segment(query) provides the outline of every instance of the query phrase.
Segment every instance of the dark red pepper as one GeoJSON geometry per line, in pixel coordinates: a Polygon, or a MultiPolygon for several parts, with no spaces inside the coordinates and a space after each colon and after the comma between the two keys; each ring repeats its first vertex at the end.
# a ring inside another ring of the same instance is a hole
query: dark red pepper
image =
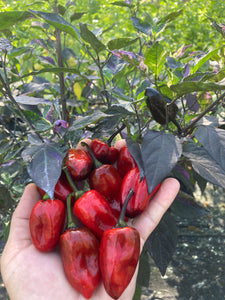
{"type": "MultiPolygon", "coordinates": [[[[100,245],[100,267],[102,276],[102,280],[106,291],[113,299],[118,299],[126,288],[130,282],[133,276],[137,266],[139,258],[140,252],[140,239],[139,232],[135,228],[129,227],[121,221],[124,217],[121,217],[118,223],[118,227],[110,229],[105,231],[102,237],[100,245]]],[[[124,216],[124,210],[122,210],[121,216],[124,216]]]]}
{"type": "Polygon", "coordinates": [[[118,157],[119,153],[118,149],[112,146],[108,146],[108,144],[96,138],[91,142],[90,147],[94,155],[97,160],[104,164],[114,164],[116,161],[118,157]]]}
{"type": "Polygon", "coordinates": [[[97,168],[92,171],[89,180],[89,182],[91,189],[97,190],[108,202],[117,217],[119,217],[121,211],[120,200],[120,190],[122,182],[122,179],[120,175],[114,166],[106,164],[101,166],[97,168]]]}
{"type": "Polygon", "coordinates": [[[108,203],[102,195],[98,191],[94,190],[89,190],[80,197],[75,203],[73,209],[74,214],[81,220],[83,224],[87,227],[99,238],[101,238],[104,231],[115,226],[117,222],[117,219],[108,203]]]}
{"type": "Polygon", "coordinates": [[[99,265],[99,242],[95,235],[88,229],[84,227],[80,228],[75,225],[72,220],[72,216],[70,208],[71,204],[69,197],[67,205],[68,213],[68,229],[61,235],[59,244],[60,248],[60,252],[63,264],[64,271],[68,281],[74,288],[86,298],[89,299],[100,283],[101,277],[99,265]]]}
{"type": "Polygon", "coordinates": [[[94,140],[93,138],[91,145],[90,143],[90,147],[93,153],[97,160],[98,160],[103,163],[105,163],[106,158],[107,160],[109,150],[109,146],[104,142],[96,138],[94,140]]]}
{"type": "Polygon", "coordinates": [[[67,167],[73,179],[78,181],[79,180],[86,179],[90,173],[92,169],[93,164],[93,160],[88,152],[80,149],[73,149],[73,148],[68,150],[65,160],[65,164],[67,167]]]}
{"type": "Polygon", "coordinates": [[[130,190],[132,188],[135,192],[128,203],[125,215],[132,218],[142,213],[146,208],[149,203],[149,201],[154,194],[156,193],[160,186],[160,184],[156,186],[156,187],[152,192],[150,195],[148,192],[148,188],[145,176],[140,182],[140,173],[138,167],[136,167],[128,172],[124,178],[122,183],[121,190],[121,205],[123,205],[130,190]]]}
{"type": "Polygon", "coordinates": [[[127,172],[136,167],[137,167],[137,165],[127,146],[128,145],[126,145],[122,147],[119,152],[119,156],[117,162],[117,167],[118,171],[123,179],[127,172]]]}
{"type": "MultiPolygon", "coordinates": [[[[73,190],[66,177],[65,173],[62,171],[61,175],[59,179],[56,184],[54,192],[54,197],[62,201],[66,204],[67,196],[73,192],[73,190]]],[[[74,201],[76,199],[73,199],[73,203],[74,201]]]]}
{"type": "Polygon", "coordinates": [[[46,200],[40,200],[36,203],[31,212],[29,222],[30,233],[32,241],[34,245],[39,251],[48,252],[53,250],[57,246],[61,233],[63,229],[65,220],[66,210],[65,206],[63,202],[57,199],[53,200],[50,199],[46,200]]]}

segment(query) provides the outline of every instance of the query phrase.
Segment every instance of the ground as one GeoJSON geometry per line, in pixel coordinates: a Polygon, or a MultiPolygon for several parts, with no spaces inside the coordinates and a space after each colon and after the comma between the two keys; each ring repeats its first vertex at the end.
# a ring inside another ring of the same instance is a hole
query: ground
{"type": "MultiPolygon", "coordinates": [[[[161,277],[160,273],[152,261],[151,268],[150,282],[148,288],[143,288],[141,300],[198,300],[221,300],[225,299],[225,211],[225,200],[224,191],[220,188],[215,189],[210,185],[208,185],[205,193],[202,196],[198,188],[196,190],[195,195],[199,202],[207,207],[209,214],[203,217],[191,220],[182,219],[178,221],[178,244],[172,260],[168,268],[165,276],[161,277]]],[[[7,295],[2,280],[0,286],[0,300],[7,300],[7,295]]],[[[4,246],[4,242],[1,238],[0,245],[0,254],[4,246]]]]}

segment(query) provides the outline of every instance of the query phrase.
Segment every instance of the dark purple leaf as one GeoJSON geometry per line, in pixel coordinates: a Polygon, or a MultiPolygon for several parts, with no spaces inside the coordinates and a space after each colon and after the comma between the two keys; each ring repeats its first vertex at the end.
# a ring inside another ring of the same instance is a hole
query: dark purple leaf
{"type": "Polygon", "coordinates": [[[222,129],[216,128],[212,126],[199,126],[195,132],[195,136],[197,140],[198,140],[213,159],[220,165],[223,170],[225,170],[225,131],[222,129]]]}
{"type": "Polygon", "coordinates": [[[204,148],[197,145],[197,144],[192,143],[188,143],[183,145],[183,155],[189,159],[191,161],[193,169],[202,177],[206,180],[214,184],[222,187],[225,188],[225,171],[209,154],[204,148]]]}
{"type": "Polygon", "coordinates": [[[52,200],[54,196],[54,189],[57,182],[60,176],[62,167],[62,162],[65,155],[61,150],[57,144],[44,144],[44,143],[40,145],[33,145],[29,147],[23,151],[22,156],[24,160],[27,164],[27,168],[29,175],[34,183],[35,183],[47,193],[52,200]]]}
{"type": "Polygon", "coordinates": [[[174,135],[165,133],[166,132],[149,131],[144,138],[141,149],[147,183],[148,183],[149,193],[169,174],[176,164],[180,157],[182,153],[182,145],[180,140],[176,137],[174,135]]]}
{"type": "Polygon", "coordinates": [[[176,247],[177,241],[177,230],[176,223],[173,217],[172,217],[168,211],[163,217],[158,225],[148,238],[145,243],[144,247],[149,253],[153,259],[156,265],[160,271],[162,276],[164,276],[167,268],[171,260],[176,247]]]}
{"type": "Polygon", "coordinates": [[[194,199],[194,197],[180,190],[176,198],[171,207],[172,211],[181,218],[194,218],[204,216],[208,213],[205,208],[199,205],[194,199]]]}
{"type": "Polygon", "coordinates": [[[192,111],[196,112],[201,108],[200,104],[199,104],[197,99],[197,95],[189,93],[190,94],[188,94],[185,96],[188,108],[192,111]]]}
{"type": "Polygon", "coordinates": [[[129,151],[133,157],[137,164],[139,169],[140,175],[140,179],[141,181],[144,177],[145,176],[144,171],[144,167],[142,157],[140,146],[137,142],[133,141],[131,138],[127,138],[126,141],[127,146],[129,150],[129,151]]]}

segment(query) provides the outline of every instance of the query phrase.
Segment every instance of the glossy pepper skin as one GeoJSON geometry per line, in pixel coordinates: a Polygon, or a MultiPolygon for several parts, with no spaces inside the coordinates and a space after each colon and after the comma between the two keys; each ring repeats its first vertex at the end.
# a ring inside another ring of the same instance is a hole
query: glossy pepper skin
{"type": "Polygon", "coordinates": [[[94,169],[91,173],[89,180],[89,182],[91,189],[96,190],[107,200],[113,211],[117,217],[120,215],[121,208],[120,205],[120,190],[122,182],[122,179],[119,173],[115,167],[111,165],[105,164],[96,169],[94,169]]]}
{"type": "Polygon", "coordinates": [[[73,179],[78,181],[81,180],[86,179],[89,175],[92,169],[93,164],[93,160],[88,152],[80,149],[74,149],[72,148],[68,150],[65,160],[65,164],[67,167],[73,179]]]}
{"type": "Polygon", "coordinates": [[[114,146],[110,147],[104,142],[96,138],[91,142],[90,146],[93,153],[97,160],[105,164],[114,164],[116,161],[118,157],[119,153],[118,148],[117,150],[114,146]]]}
{"type": "Polygon", "coordinates": [[[68,280],[71,285],[80,293],[87,299],[91,298],[93,293],[100,283],[101,277],[99,265],[99,241],[91,231],[86,228],[82,227],[83,228],[71,228],[69,229],[61,235],[59,244],[61,256],[65,273],[68,280]]]}
{"type": "Polygon", "coordinates": [[[89,190],[80,197],[75,203],[73,209],[74,214],[81,220],[83,224],[88,227],[100,240],[104,232],[104,231],[115,226],[117,221],[116,217],[113,213],[111,208],[107,202],[104,198],[98,191],[94,190],[89,190]]]}
{"type": "Polygon", "coordinates": [[[124,227],[122,228],[115,228],[105,231],[102,237],[100,245],[100,267],[102,276],[102,280],[105,288],[108,294],[114,299],[118,299],[126,288],[130,282],[136,269],[138,263],[140,252],[140,237],[138,232],[136,229],[129,227],[124,227]]]}
{"type": "Polygon", "coordinates": [[[36,203],[31,212],[29,222],[30,233],[32,241],[35,247],[40,251],[45,252],[49,252],[53,250],[57,245],[62,231],[64,226],[65,218],[66,214],[66,210],[65,206],[63,202],[57,199],[53,200],[50,199],[46,200],[40,200],[36,203]]]}
{"type": "Polygon", "coordinates": [[[122,147],[119,152],[119,156],[117,162],[117,169],[122,178],[127,174],[127,172],[136,167],[137,167],[137,165],[129,150],[127,146],[126,145],[122,147]]]}
{"type": "MultiPolygon", "coordinates": [[[[71,192],[72,194],[73,190],[68,181],[64,172],[62,172],[60,177],[56,184],[54,192],[54,197],[62,201],[66,204],[67,197],[71,192]]],[[[73,202],[75,200],[74,198],[73,202]]]]}
{"type": "Polygon", "coordinates": [[[160,186],[160,184],[156,186],[156,188],[149,195],[148,190],[148,188],[145,176],[141,182],[140,179],[140,173],[138,167],[136,167],[128,172],[124,178],[122,184],[120,194],[121,192],[121,205],[123,205],[129,192],[131,188],[133,189],[135,193],[134,194],[131,198],[127,206],[126,211],[126,216],[132,218],[140,214],[145,210],[149,203],[149,201],[153,195],[157,192],[160,186]]]}

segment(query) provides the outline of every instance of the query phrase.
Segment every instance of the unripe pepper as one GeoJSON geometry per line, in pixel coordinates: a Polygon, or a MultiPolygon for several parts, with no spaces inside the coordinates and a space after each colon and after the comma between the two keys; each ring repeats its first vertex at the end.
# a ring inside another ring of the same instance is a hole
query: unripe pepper
{"type": "Polygon", "coordinates": [[[32,241],[34,245],[39,251],[46,252],[52,251],[57,245],[60,237],[60,235],[63,229],[65,220],[66,210],[65,206],[63,202],[57,199],[53,200],[49,199],[47,200],[40,200],[36,203],[31,212],[29,222],[30,233],[32,241]]]}
{"type": "Polygon", "coordinates": [[[127,174],[127,172],[136,167],[137,167],[137,165],[127,146],[128,145],[124,145],[120,150],[119,152],[119,156],[117,162],[117,169],[122,178],[127,174]]]}
{"type": "Polygon", "coordinates": [[[106,164],[101,166],[97,168],[92,171],[89,180],[89,182],[91,189],[97,190],[108,202],[117,217],[119,217],[121,211],[120,200],[120,190],[122,182],[122,179],[120,175],[114,166],[106,164]]]}
{"type": "Polygon", "coordinates": [[[69,149],[65,158],[65,164],[69,171],[73,179],[78,181],[79,180],[86,179],[90,173],[92,169],[93,164],[93,160],[88,152],[80,149],[69,149]]]}
{"type": "Polygon", "coordinates": [[[80,197],[75,203],[73,209],[74,214],[81,220],[83,224],[87,227],[100,239],[104,231],[115,226],[117,222],[117,219],[108,203],[104,198],[98,191],[94,190],[89,190],[80,197]]]}
{"type": "Polygon", "coordinates": [[[73,222],[71,212],[71,208],[70,197],[69,195],[67,204],[68,210],[68,229],[61,235],[59,244],[60,248],[60,252],[63,264],[64,271],[67,278],[70,284],[80,293],[87,299],[91,298],[92,295],[100,283],[101,277],[99,265],[99,241],[92,232],[88,229],[84,227],[78,228],[73,222]]]}
{"type": "Polygon", "coordinates": [[[149,194],[146,180],[145,176],[140,182],[140,173],[138,167],[136,167],[128,172],[124,178],[122,184],[120,194],[121,192],[121,205],[123,205],[129,192],[131,188],[133,189],[135,193],[134,194],[131,198],[127,206],[125,215],[128,217],[132,218],[140,214],[145,210],[149,203],[149,201],[153,195],[157,192],[160,186],[160,184],[156,186],[156,188],[149,194]]]}
{"type": "MultiPolygon", "coordinates": [[[[139,232],[135,228],[129,227],[123,223],[125,209],[123,207],[121,214],[121,216],[116,227],[105,231],[102,237],[100,245],[100,267],[102,276],[102,280],[106,291],[113,299],[118,299],[126,288],[130,282],[133,276],[137,266],[139,258],[140,252],[140,239],[139,232]]],[[[130,194],[127,198],[129,202],[130,194]]]]}

